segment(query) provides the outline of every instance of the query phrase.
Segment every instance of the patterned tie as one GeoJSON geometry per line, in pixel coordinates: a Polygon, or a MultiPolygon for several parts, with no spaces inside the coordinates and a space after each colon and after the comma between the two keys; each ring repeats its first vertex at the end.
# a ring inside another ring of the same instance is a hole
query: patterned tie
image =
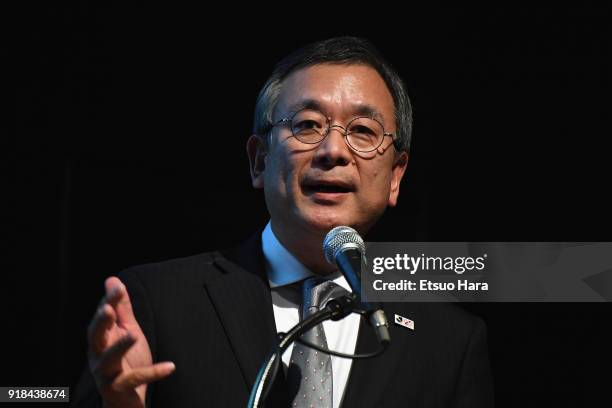
{"type": "MultiPolygon", "coordinates": [[[[298,408],[332,408],[332,400],[333,384],[331,358],[328,354],[322,353],[296,342],[293,349],[287,376],[288,382],[292,395],[295,395],[292,406],[298,408]]],[[[313,277],[305,280],[302,285],[302,320],[316,312],[330,300],[348,294],[346,290],[331,281],[325,280],[319,277],[313,277]]],[[[328,348],[323,325],[321,323],[302,335],[302,339],[324,348],[328,348]]]]}

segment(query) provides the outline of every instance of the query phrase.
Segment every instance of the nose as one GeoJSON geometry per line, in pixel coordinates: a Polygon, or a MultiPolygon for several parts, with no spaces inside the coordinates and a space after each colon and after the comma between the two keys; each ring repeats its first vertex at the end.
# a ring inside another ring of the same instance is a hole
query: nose
{"type": "Polygon", "coordinates": [[[327,130],[327,135],[319,145],[315,152],[314,161],[323,168],[331,168],[337,166],[344,166],[350,163],[352,159],[352,153],[345,141],[345,131],[343,127],[338,125],[331,125],[327,130]]]}

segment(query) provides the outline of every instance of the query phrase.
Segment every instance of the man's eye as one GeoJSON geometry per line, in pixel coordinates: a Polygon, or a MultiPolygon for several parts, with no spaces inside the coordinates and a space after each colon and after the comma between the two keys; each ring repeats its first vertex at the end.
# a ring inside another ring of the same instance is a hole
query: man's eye
{"type": "Polygon", "coordinates": [[[354,133],[371,135],[377,133],[370,128],[365,126],[359,125],[355,125],[357,126],[353,126],[350,130],[350,133],[354,133]]]}
{"type": "Polygon", "coordinates": [[[312,120],[304,120],[299,122],[294,125],[294,129],[299,130],[305,130],[312,129],[316,130],[321,129],[321,125],[317,122],[312,120]]]}

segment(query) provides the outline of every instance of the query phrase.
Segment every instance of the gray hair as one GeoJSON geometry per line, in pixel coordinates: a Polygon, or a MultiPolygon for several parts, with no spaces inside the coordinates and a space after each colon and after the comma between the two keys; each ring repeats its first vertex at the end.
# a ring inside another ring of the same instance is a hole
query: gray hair
{"type": "Polygon", "coordinates": [[[376,70],[385,82],[394,100],[397,138],[395,144],[398,151],[408,151],[410,146],[413,124],[411,103],[403,81],[393,67],[384,59],[370,42],[362,38],[345,36],[332,38],[305,46],[289,55],[276,64],[272,74],[262,88],[258,96],[255,109],[253,133],[260,135],[264,135],[269,132],[274,123],[274,113],[282,87],[283,81],[290,74],[300,69],[319,64],[360,64],[369,66],[376,70]]]}

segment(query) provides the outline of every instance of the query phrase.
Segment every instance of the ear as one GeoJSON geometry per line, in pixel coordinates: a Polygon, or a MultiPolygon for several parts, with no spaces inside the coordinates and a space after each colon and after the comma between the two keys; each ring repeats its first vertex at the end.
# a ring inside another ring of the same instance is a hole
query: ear
{"type": "Polygon", "coordinates": [[[401,181],[406,169],[408,161],[408,152],[402,151],[398,156],[394,158],[394,161],[392,169],[389,198],[388,201],[388,206],[395,207],[397,204],[399,193],[400,185],[401,181]]]}
{"type": "Polygon", "coordinates": [[[247,153],[249,160],[250,170],[252,182],[252,186],[257,189],[263,188],[264,184],[265,159],[267,154],[267,147],[265,141],[260,136],[253,134],[248,138],[246,146],[247,153]]]}

